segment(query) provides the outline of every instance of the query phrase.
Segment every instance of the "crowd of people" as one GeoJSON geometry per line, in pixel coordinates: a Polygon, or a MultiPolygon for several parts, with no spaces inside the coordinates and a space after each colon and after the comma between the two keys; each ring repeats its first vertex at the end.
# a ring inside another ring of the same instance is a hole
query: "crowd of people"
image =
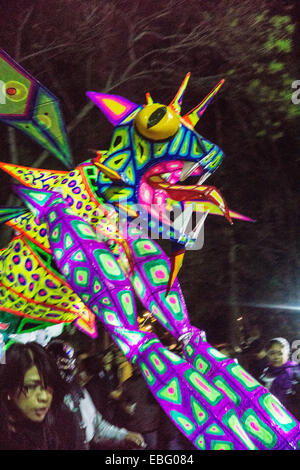
{"type": "MultiPolygon", "coordinates": [[[[127,362],[125,356],[112,345],[107,350],[99,352],[74,350],[72,344],[63,339],[52,339],[46,347],[33,342],[25,344],[15,343],[6,352],[5,363],[0,365],[0,450],[7,450],[79,450],[138,449],[161,450],[193,450],[192,445],[178,430],[166,416],[152,395],[138,367],[127,362]]],[[[278,337],[272,339],[266,344],[259,339],[254,340],[240,355],[239,362],[264,386],[287,407],[297,419],[300,419],[299,393],[300,367],[298,363],[289,360],[290,348],[286,339],[278,337]]],[[[235,357],[229,345],[219,345],[218,349],[226,356],[235,357]]]]}
{"type": "Polygon", "coordinates": [[[261,337],[257,337],[252,341],[243,345],[237,354],[234,350],[227,342],[216,347],[226,356],[232,358],[237,358],[239,363],[262,385],[266,388],[300,421],[300,365],[297,361],[290,360],[291,354],[291,350],[289,342],[284,337],[276,337],[269,340],[265,340],[261,337]]]}
{"type": "Polygon", "coordinates": [[[290,344],[285,338],[279,337],[275,337],[264,343],[261,339],[255,340],[246,351],[245,367],[254,378],[255,378],[275,396],[299,421],[300,419],[300,366],[297,362],[290,360],[291,352],[290,344]]]}
{"type": "Polygon", "coordinates": [[[118,446],[142,448],[146,444],[141,434],[115,425],[104,419],[103,415],[99,412],[86,388],[80,386],[76,379],[76,362],[72,346],[60,341],[53,341],[46,349],[34,342],[25,344],[19,343],[12,345],[7,352],[5,364],[0,368],[0,450],[79,450],[90,449],[92,445],[102,445],[107,442],[118,446]]]}

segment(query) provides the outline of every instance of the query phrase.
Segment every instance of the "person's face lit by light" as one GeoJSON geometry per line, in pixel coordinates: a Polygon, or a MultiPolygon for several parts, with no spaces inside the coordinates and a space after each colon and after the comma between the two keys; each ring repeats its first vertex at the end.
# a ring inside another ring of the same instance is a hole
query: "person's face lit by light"
{"type": "Polygon", "coordinates": [[[268,358],[272,366],[277,367],[279,367],[283,365],[288,361],[289,355],[289,350],[282,345],[278,343],[274,343],[269,349],[267,353],[268,358]]]}
{"type": "Polygon", "coordinates": [[[13,398],[14,404],[25,417],[34,422],[42,422],[45,418],[51,406],[53,397],[53,390],[49,387],[45,388],[41,377],[36,366],[32,366],[26,373],[24,377],[24,383],[22,389],[17,392],[13,398]]]}

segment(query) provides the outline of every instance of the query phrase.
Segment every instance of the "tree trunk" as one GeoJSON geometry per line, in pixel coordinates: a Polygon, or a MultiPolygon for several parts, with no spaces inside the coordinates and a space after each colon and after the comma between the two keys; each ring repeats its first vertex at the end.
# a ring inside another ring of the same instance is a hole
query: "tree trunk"
{"type": "Polygon", "coordinates": [[[237,254],[238,246],[235,240],[234,233],[231,227],[226,229],[227,233],[228,243],[229,248],[228,255],[228,267],[229,289],[229,293],[228,298],[230,307],[229,322],[229,339],[231,344],[233,348],[238,347],[241,343],[242,338],[241,335],[241,322],[239,319],[241,316],[239,304],[239,290],[238,283],[237,260],[237,254]]]}

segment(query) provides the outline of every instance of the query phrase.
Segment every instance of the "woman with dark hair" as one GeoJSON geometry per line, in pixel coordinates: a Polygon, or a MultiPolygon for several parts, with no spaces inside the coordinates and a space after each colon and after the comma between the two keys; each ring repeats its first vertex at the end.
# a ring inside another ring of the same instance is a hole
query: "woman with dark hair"
{"type": "Polygon", "coordinates": [[[38,343],[16,344],[10,347],[6,354],[6,363],[0,366],[0,450],[75,450],[84,448],[82,437],[78,426],[73,415],[64,404],[63,399],[65,392],[64,386],[55,363],[50,355],[38,343]]]}

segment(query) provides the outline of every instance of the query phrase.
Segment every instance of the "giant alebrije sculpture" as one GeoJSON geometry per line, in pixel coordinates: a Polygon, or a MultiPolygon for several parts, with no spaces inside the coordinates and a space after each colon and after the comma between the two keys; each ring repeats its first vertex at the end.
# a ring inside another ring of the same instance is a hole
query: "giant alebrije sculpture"
{"type": "Polygon", "coordinates": [[[1,162],[1,168],[20,182],[13,189],[26,202],[26,207],[0,209],[1,220],[15,229],[17,235],[0,254],[0,294],[2,315],[17,315],[47,326],[52,323],[73,322],[82,330],[93,337],[97,336],[95,317],[99,319],[129,360],[139,366],[150,389],[166,414],[197,449],[296,449],[300,441],[300,425],[290,413],[234,360],[228,359],[207,343],[205,333],[190,324],[184,300],[177,277],[183,258],[185,246],[194,244],[201,224],[189,233],[172,223],[167,214],[169,206],[206,212],[225,216],[231,222],[232,218],[250,220],[229,210],[220,192],[212,186],[204,186],[203,182],[221,163],[224,154],[220,148],[198,134],[194,127],[223,82],[219,83],[198,106],[184,116],[180,116],[182,97],[189,78],[189,73],[168,107],[154,102],[147,92],[147,105],[139,106],[120,96],[91,92],[86,93],[104,113],[114,127],[110,148],[73,169],[66,133],[57,100],[51,93],[2,51],[0,55],[0,78],[4,84],[5,99],[0,106],[0,118],[8,124],[22,130],[65,163],[69,171],[42,170],[1,162]],[[169,351],[153,333],[139,330],[134,295],[138,297],[144,306],[183,346],[184,358],[169,351]],[[165,230],[172,244],[171,261],[157,243],[131,222],[138,216],[137,206],[150,215],[152,233],[165,230]],[[197,184],[188,184],[191,176],[197,176],[197,184]],[[119,225],[119,218],[126,219],[119,225]]]}

